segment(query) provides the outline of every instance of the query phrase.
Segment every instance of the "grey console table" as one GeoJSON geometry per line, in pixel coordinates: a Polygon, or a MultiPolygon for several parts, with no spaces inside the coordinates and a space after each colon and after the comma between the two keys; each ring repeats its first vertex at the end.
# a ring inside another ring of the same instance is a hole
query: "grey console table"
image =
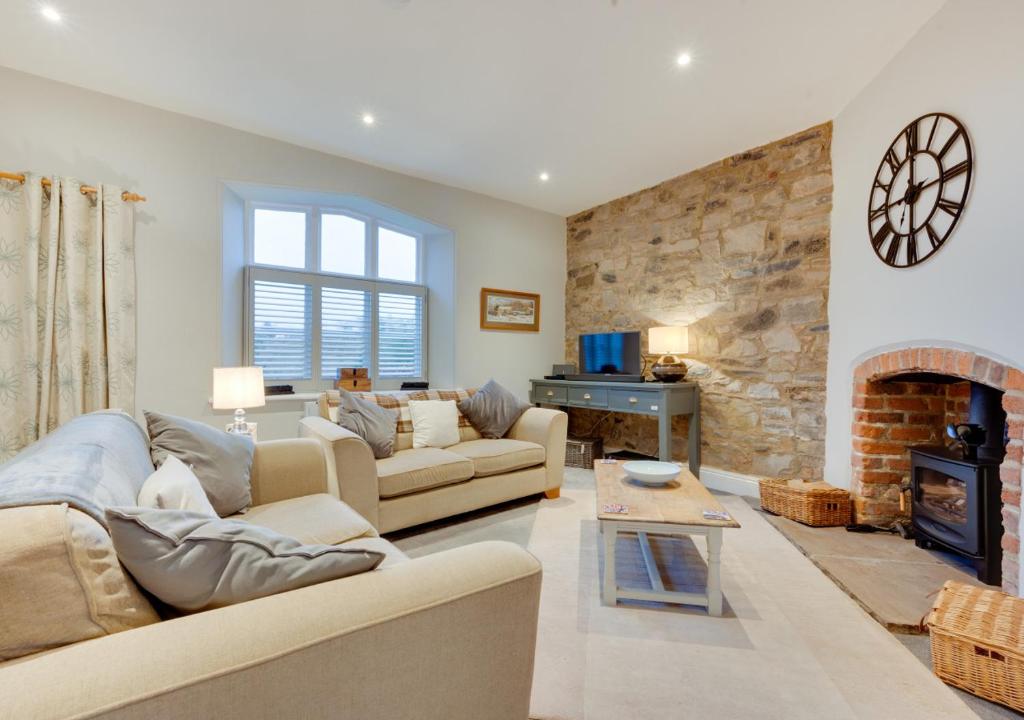
{"type": "Polygon", "coordinates": [[[631,383],[598,381],[550,380],[532,379],[530,399],[534,404],[584,408],[653,416],[658,418],[659,460],[671,462],[671,419],[677,415],[689,415],[688,458],[691,472],[699,478],[700,458],[700,432],[699,385],[689,382],[667,383],[631,383]]]}

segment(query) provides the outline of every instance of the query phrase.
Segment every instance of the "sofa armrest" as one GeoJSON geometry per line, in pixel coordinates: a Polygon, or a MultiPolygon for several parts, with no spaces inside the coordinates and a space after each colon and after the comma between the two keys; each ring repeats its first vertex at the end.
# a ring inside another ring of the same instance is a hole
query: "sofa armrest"
{"type": "Polygon", "coordinates": [[[254,452],[251,477],[253,504],[260,505],[292,498],[328,492],[327,467],[322,446],[313,440],[296,438],[266,441],[257,443],[254,452]]]}
{"type": "Polygon", "coordinates": [[[234,719],[264,717],[338,718],[342,716],[367,720],[442,718],[449,720],[521,720],[527,717],[532,679],[541,575],[539,563],[529,553],[510,543],[488,542],[458,548],[363,574],[91,640],[0,666],[3,717],[40,720],[52,718],[116,718],[120,720],[184,717],[234,719]]]}
{"type": "Polygon", "coordinates": [[[300,437],[316,439],[323,448],[326,460],[329,492],[343,501],[365,518],[376,528],[379,524],[378,508],[379,494],[375,458],[369,445],[357,435],[324,418],[316,416],[301,418],[299,428],[300,437]]]}
{"type": "Polygon", "coordinates": [[[553,490],[561,486],[564,474],[568,416],[563,411],[546,408],[531,407],[524,412],[510,430],[508,434],[508,438],[536,443],[545,447],[545,465],[547,473],[546,490],[553,490]]]}

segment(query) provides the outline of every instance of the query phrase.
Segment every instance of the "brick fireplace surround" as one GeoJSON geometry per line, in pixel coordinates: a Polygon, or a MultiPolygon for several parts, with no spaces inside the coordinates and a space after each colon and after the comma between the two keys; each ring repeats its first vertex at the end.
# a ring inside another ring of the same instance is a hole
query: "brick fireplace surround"
{"type": "Polygon", "coordinates": [[[1002,488],[1003,548],[1002,576],[1004,591],[1018,595],[1022,462],[1024,451],[1024,372],[976,353],[954,349],[924,347],[889,351],[864,360],[854,370],[852,445],[854,513],[858,522],[876,523],[890,521],[900,515],[899,485],[909,475],[910,463],[907,449],[910,445],[939,443],[945,423],[966,420],[969,387],[966,381],[974,381],[1004,391],[1003,406],[1006,412],[1009,437],[1006,457],[1000,468],[1002,488]],[[900,382],[899,376],[909,373],[933,373],[958,378],[965,382],[946,385],[924,382],[900,382]]]}

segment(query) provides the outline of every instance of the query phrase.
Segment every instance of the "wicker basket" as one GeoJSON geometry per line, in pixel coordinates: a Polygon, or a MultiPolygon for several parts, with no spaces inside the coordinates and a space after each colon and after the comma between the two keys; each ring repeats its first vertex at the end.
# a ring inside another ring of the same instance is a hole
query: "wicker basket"
{"type": "Polygon", "coordinates": [[[838,526],[849,525],[851,518],[851,506],[849,492],[822,482],[809,482],[771,478],[762,478],[759,483],[761,507],[767,511],[815,527],[838,526]]]}
{"type": "Polygon", "coordinates": [[[945,682],[978,696],[1024,712],[1024,599],[1013,597],[1002,592],[947,580],[927,620],[931,636],[931,653],[934,673],[945,682]]]}
{"type": "Polygon", "coordinates": [[[566,442],[566,458],[565,462],[567,466],[589,469],[593,469],[593,462],[604,457],[603,448],[603,442],[601,438],[568,438],[566,442]]]}

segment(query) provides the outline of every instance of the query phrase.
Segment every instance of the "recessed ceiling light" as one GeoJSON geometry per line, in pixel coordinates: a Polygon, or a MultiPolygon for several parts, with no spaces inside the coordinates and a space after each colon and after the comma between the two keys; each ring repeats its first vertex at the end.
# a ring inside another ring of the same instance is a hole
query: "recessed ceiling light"
{"type": "Polygon", "coordinates": [[[369,113],[365,113],[362,117],[362,121],[365,125],[370,126],[374,125],[375,121],[375,117],[369,113]]]}
{"type": "Polygon", "coordinates": [[[691,55],[687,53],[682,53],[677,56],[676,60],[676,64],[681,67],[685,67],[691,63],[692,59],[691,55]]]}
{"type": "Polygon", "coordinates": [[[54,8],[50,6],[43,6],[40,11],[44,18],[55,23],[61,21],[62,17],[60,13],[54,8]]]}
{"type": "Polygon", "coordinates": [[[547,182],[550,178],[549,174],[546,172],[541,172],[539,175],[539,180],[542,182],[547,182]]]}

